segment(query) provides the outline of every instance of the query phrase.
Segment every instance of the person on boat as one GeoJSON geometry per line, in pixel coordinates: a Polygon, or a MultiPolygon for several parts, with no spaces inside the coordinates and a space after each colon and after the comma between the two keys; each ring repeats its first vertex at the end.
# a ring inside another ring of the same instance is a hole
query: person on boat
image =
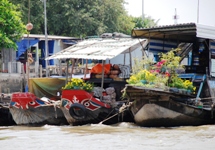
{"type": "Polygon", "coordinates": [[[34,61],[31,51],[28,51],[28,61],[29,65],[33,63],[34,61]]]}

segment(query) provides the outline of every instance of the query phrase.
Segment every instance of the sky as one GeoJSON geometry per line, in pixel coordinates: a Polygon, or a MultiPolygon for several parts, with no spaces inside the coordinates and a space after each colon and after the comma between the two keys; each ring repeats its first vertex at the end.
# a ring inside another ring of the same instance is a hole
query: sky
{"type": "Polygon", "coordinates": [[[144,11],[145,16],[149,16],[156,21],[159,20],[157,25],[165,25],[174,24],[175,20],[173,18],[175,14],[175,9],[178,17],[177,22],[178,23],[192,23],[190,22],[197,23],[211,26],[215,26],[215,16],[214,18],[215,10],[215,0],[125,0],[128,4],[124,6],[128,12],[128,14],[134,16],[134,17],[138,17],[142,16],[142,6],[143,6],[143,13],[144,11]],[[144,1],[143,5],[142,4],[142,1],[144,1]],[[199,8],[198,6],[198,1],[199,2],[199,8]]]}

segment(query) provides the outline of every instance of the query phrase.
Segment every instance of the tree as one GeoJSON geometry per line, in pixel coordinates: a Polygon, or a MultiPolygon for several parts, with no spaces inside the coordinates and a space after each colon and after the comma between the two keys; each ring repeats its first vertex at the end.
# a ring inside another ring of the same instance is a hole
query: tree
{"type": "MultiPolygon", "coordinates": [[[[99,35],[105,32],[113,32],[124,31],[121,29],[125,28],[127,31],[131,22],[127,18],[126,20],[122,20],[122,18],[126,18],[127,14],[124,8],[124,0],[58,0],[50,1],[52,0],[47,0],[46,4],[47,6],[47,26],[48,34],[66,36],[71,36],[84,37],[88,35],[99,35]],[[122,25],[121,21],[125,22],[122,25]],[[129,22],[125,21],[128,20],[129,22]]],[[[30,3],[31,4],[30,9],[30,20],[32,24],[33,22],[34,27],[31,33],[38,34],[44,33],[44,13],[43,2],[39,0],[31,0],[30,3]]],[[[17,5],[19,5],[22,12],[23,17],[23,21],[27,23],[28,15],[28,0],[9,0],[17,5]]]]}
{"type": "Polygon", "coordinates": [[[148,28],[154,26],[156,26],[157,25],[159,20],[156,21],[149,16],[150,17],[144,17],[144,19],[141,18],[143,17],[134,17],[133,20],[134,24],[135,22],[135,26],[133,27],[138,28],[145,28],[143,27],[148,28]]]}
{"type": "MultiPolygon", "coordinates": [[[[69,36],[82,37],[96,35],[100,35],[103,33],[107,32],[111,33],[115,32],[119,32],[130,35],[133,28],[136,27],[137,21],[133,17],[128,15],[124,7],[125,0],[46,0],[47,20],[47,28],[48,34],[52,35],[69,36]]],[[[23,15],[22,19],[27,25],[28,19],[28,13],[29,9],[28,5],[30,1],[30,21],[34,26],[30,33],[37,34],[44,34],[44,5],[43,0],[9,0],[13,3],[20,6],[19,8],[23,15]]],[[[149,19],[147,23],[151,23],[152,19],[149,19]]]]}
{"type": "Polygon", "coordinates": [[[1,0],[0,7],[0,50],[3,48],[11,48],[15,49],[17,48],[16,41],[20,40],[23,35],[26,31],[26,30],[25,26],[21,20],[21,13],[18,11],[16,6],[8,1],[9,0],[1,0]]]}

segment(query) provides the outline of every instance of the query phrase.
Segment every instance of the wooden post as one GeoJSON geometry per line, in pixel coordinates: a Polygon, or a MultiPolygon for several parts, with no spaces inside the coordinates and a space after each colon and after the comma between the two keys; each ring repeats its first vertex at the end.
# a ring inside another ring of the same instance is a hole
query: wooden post
{"type": "MultiPolygon", "coordinates": [[[[106,61],[102,60],[102,78],[101,85],[101,89],[103,89],[104,85],[104,68],[105,62],[106,61]]],[[[100,100],[102,100],[102,90],[100,94],[101,94],[100,100]]]]}
{"type": "Polygon", "coordinates": [[[12,64],[11,66],[12,62],[8,62],[8,73],[12,73],[12,66],[11,68],[12,64]]]}
{"type": "Polygon", "coordinates": [[[69,83],[68,82],[68,73],[69,65],[69,61],[66,61],[66,66],[67,64],[66,69],[66,79],[65,84],[69,83]]]}
{"type": "Polygon", "coordinates": [[[39,69],[39,52],[38,48],[39,50],[38,45],[37,43],[36,48],[36,55],[35,68],[35,73],[37,78],[39,75],[39,71],[38,73],[39,69]]]}
{"type": "Polygon", "coordinates": [[[130,64],[130,68],[132,68],[132,57],[131,59],[132,55],[131,57],[131,51],[129,47],[129,56],[130,64]]]}
{"type": "Polygon", "coordinates": [[[42,76],[42,65],[40,65],[39,68],[40,73],[38,74],[40,74],[40,78],[42,78],[43,74],[42,76]]]}
{"type": "Polygon", "coordinates": [[[126,62],[126,53],[124,53],[124,66],[126,62]]]}
{"type": "Polygon", "coordinates": [[[29,71],[29,66],[30,68],[28,61],[26,63],[26,71],[27,77],[27,81],[26,85],[29,86],[28,83],[29,85],[29,76],[30,72],[29,71]]]}
{"type": "Polygon", "coordinates": [[[17,73],[20,73],[21,75],[22,71],[22,67],[21,62],[17,62],[17,73]]]}
{"type": "Polygon", "coordinates": [[[86,74],[88,69],[88,59],[86,59],[86,62],[84,75],[84,80],[86,78],[86,74]]]}
{"type": "Polygon", "coordinates": [[[59,73],[59,76],[62,76],[62,67],[61,60],[59,60],[59,71],[58,69],[59,73]]]}
{"type": "Polygon", "coordinates": [[[23,77],[23,85],[24,89],[26,84],[25,83],[26,80],[25,75],[24,65],[22,63],[21,66],[23,77]]]}
{"type": "Polygon", "coordinates": [[[75,59],[73,58],[71,60],[72,62],[72,66],[71,73],[71,77],[72,79],[74,69],[75,61],[75,59]]]}

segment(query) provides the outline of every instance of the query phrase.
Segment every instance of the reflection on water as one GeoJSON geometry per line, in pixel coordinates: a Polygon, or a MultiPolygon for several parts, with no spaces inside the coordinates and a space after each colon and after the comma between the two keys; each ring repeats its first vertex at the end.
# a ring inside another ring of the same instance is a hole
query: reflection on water
{"type": "Polygon", "coordinates": [[[0,143],[1,149],[8,150],[14,150],[12,149],[21,150],[25,149],[36,150],[60,150],[83,149],[92,150],[96,149],[109,150],[121,150],[119,149],[128,150],[135,149],[158,150],[180,150],[184,149],[189,150],[215,149],[215,125],[205,126],[192,127],[158,128],[146,128],[137,126],[131,123],[121,123],[115,125],[109,126],[101,124],[95,124],[80,126],[52,126],[46,125],[42,127],[28,127],[20,126],[4,127],[0,127],[0,143]]]}

